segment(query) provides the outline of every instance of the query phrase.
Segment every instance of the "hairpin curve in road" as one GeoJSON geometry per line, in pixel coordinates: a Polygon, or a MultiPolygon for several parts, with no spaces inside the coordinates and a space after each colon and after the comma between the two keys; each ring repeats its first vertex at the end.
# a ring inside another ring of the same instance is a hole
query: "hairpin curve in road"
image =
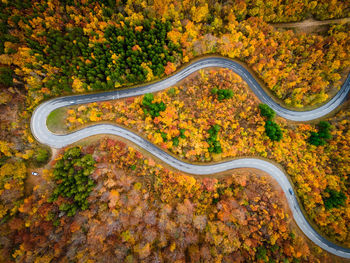
{"type": "Polygon", "coordinates": [[[350,249],[339,246],[322,237],[307,221],[302,212],[292,186],[284,172],[272,163],[256,158],[244,158],[208,165],[197,165],[184,162],[175,158],[151,143],[132,132],[116,125],[102,124],[93,125],[68,134],[60,135],[52,133],[47,127],[46,120],[49,114],[54,110],[62,107],[99,101],[104,101],[135,96],[141,95],[147,93],[160,91],[174,85],[194,72],[204,68],[213,67],[227,68],[233,71],[242,77],[260,100],[271,107],[278,115],[284,118],[295,121],[307,121],[319,118],[329,113],[341,105],[346,98],[350,88],[350,74],[339,91],[333,98],[323,105],[316,109],[307,111],[295,111],[284,108],[273,100],[269,96],[245,67],[235,61],[221,57],[207,57],[191,63],[173,75],[167,78],[154,83],[138,87],[94,94],[80,95],[61,97],[52,99],[41,104],[35,109],[31,119],[31,127],[32,133],[38,141],[54,148],[60,148],[66,146],[84,138],[94,135],[101,134],[111,134],[120,136],[133,142],[166,163],[179,170],[190,174],[203,175],[207,175],[236,168],[255,168],[268,173],[280,184],[286,196],[295,221],[306,236],[316,244],[325,250],[331,253],[341,257],[350,259],[350,249]]]}

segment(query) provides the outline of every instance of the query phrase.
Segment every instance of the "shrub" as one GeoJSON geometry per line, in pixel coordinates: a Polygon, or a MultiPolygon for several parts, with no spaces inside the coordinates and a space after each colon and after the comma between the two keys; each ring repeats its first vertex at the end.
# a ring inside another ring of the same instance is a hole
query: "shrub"
{"type": "Polygon", "coordinates": [[[172,88],[170,88],[167,92],[170,97],[171,95],[171,97],[176,95],[176,90],[173,86],[172,88]]]}
{"type": "Polygon", "coordinates": [[[179,138],[178,137],[174,137],[172,140],[174,146],[178,146],[179,144],[179,138]]]}
{"type": "Polygon", "coordinates": [[[150,115],[154,118],[160,115],[160,112],[165,110],[166,109],[166,105],[162,102],[158,103],[153,103],[154,97],[155,96],[151,93],[149,93],[144,95],[142,103],[144,113],[147,115],[149,114],[150,115]]]}
{"type": "Polygon", "coordinates": [[[222,89],[214,88],[210,90],[213,95],[217,95],[218,100],[220,101],[226,99],[232,98],[233,96],[233,91],[229,89],[222,89]]]}
{"type": "Polygon", "coordinates": [[[42,148],[39,148],[34,156],[37,163],[38,162],[39,164],[43,164],[47,162],[49,157],[49,154],[47,150],[42,148]]]}
{"type": "Polygon", "coordinates": [[[184,133],[185,133],[185,129],[180,129],[180,133],[179,137],[183,139],[187,138],[186,137],[184,133]]]}
{"type": "Polygon", "coordinates": [[[274,118],[276,114],[275,113],[268,105],[264,104],[259,104],[259,107],[261,115],[267,118],[268,120],[272,120],[274,118]]]}
{"type": "Polygon", "coordinates": [[[347,198],[345,194],[343,192],[339,191],[339,192],[334,190],[327,187],[324,192],[328,193],[329,197],[323,197],[324,204],[326,209],[329,210],[333,208],[337,208],[341,206],[345,206],[345,202],[347,198]]]}
{"type": "Polygon", "coordinates": [[[50,197],[49,201],[53,202],[60,196],[68,198],[68,202],[60,205],[59,209],[66,212],[68,216],[73,216],[78,209],[86,210],[88,207],[88,203],[87,199],[94,186],[94,181],[89,176],[93,171],[95,162],[91,154],[83,155],[79,147],[74,147],[67,150],[66,151],[61,159],[57,161],[54,167],[54,179],[56,183],[56,187],[53,192],[52,196],[50,197]]]}
{"type": "Polygon", "coordinates": [[[317,146],[321,146],[326,144],[326,140],[328,140],[332,138],[330,131],[331,127],[331,126],[328,122],[324,121],[320,121],[318,125],[318,132],[311,132],[308,141],[311,144],[317,146]]]}
{"type": "Polygon", "coordinates": [[[282,131],[278,124],[272,121],[272,120],[275,116],[275,113],[268,105],[264,104],[259,104],[259,106],[260,112],[262,116],[266,117],[267,120],[265,124],[265,132],[268,137],[272,140],[275,141],[279,141],[282,139],[283,135],[282,131]]]}
{"type": "Polygon", "coordinates": [[[1,67],[0,70],[0,83],[6,86],[12,86],[13,84],[13,77],[14,71],[11,69],[7,67],[1,67]]]}
{"type": "Polygon", "coordinates": [[[318,132],[320,137],[326,140],[332,138],[330,131],[331,130],[331,126],[329,122],[324,121],[320,121],[318,125],[319,132],[318,132]]]}
{"type": "Polygon", "coordinates": [[[220,153],[222,152],[222,148],[220,143],[217,139],[218,133],[220,129],[220,126],[216,124],[215,123],[208,131],[209,135],[210,135],[207,141],[209,145],[208,151],[214,153],[220,153]]]}
{"type": "Polygon", "coordinates": [[[179,136],[175,137],[172,139],[173,143],[174,146],[178,146],[179,144],[179,138],[185,139],[186,137],[184,133],[185,133],[185,129],[180,129],[180,133],[179,136]]]}
{"type": "Polygon", "coordinates": [[[256,257],[256,259],[261,260],[265,262],[267,262],[268,258],[267,260],[267,251],[265,247],[263,246],[261,246],[257,248],[256,257]]]}
{"type": "Polygon", "coordinates": [[[278,124],[272,121],[267,121],[265,124],[265,131],[267,135],[271,140],[276,141],[280,141],[282,139],[283,135],[283,134],[278,124]]]}
{"type": "Polygon", "coordinates": [[[167,140],[167,133],[163,132],[160,132],[162,138],[164,142],[167,142],[168,138],[167,140]]]}
{"type": "Polygon", "coordinates": [[[319,136],[319,133],[313,132],[312,131],[308,140],[309,143],[316,146],[321,146],[326,144],[326,142],[323,138],[319,136]]]}

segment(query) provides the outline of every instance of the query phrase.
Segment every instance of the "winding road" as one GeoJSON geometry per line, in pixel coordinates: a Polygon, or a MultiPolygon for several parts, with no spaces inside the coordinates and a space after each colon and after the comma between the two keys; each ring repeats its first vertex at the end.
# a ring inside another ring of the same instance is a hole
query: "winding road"
{"type": "Polygon", "coordinates": [[[101,134],[111,134],[120,136],[133,142],[166,163],[179,170],[190,174],[203,175],[207,175],[236,168],[255,168],[268,173],[280,184],[286,196],[294,218],[296,222],[305,235],[316,244],[325,250],[331,253],[341,257],[350,259],[350,249],[341,247],[331,242],[323,237],[308,223],[301,210],[292,186],[288,179],[287,175],[279,168],[271,163],[261,159],[251,158],[243,158],[215,164],[211,165],[198,165],[187,163],[177,159],[160,149],[156,146],[132,132],[116,125],[102,124],[93,125],[71,133],[62,135],[55,134],[48,130],[46,120],[49,114],[54,110],[62,107],[99,101],[103,101],[129,97],[162,90],[174,85],[194,72],[207,67],[218,67],[227,68],[233,71],[242,77],[262,102],[267,104],[280,116],[293,121],[306,121],[316,119],[329,113],[339,106],[346,98],[350,88],[350,74],[342,87],[334,97],[325,104],[318,108],[310,111],[294,111],[284,108],[271,99],[254,78],[247,69],[237,62],[221,57],[208,57],[196,61],[190,64],[172,76],[158,82],[138,87],[94,94],[60,97],[45,102],[38,106],[34,112],[31,119],[31,127],[32,133],[38,141],[54,148],[60,148],[66,146],[84,138],[94,135],[101,134]]]}

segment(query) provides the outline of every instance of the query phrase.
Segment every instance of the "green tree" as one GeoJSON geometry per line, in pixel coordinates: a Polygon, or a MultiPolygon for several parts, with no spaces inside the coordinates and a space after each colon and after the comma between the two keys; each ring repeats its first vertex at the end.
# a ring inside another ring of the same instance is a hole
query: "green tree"
{"type": "Polygon", "coordinates": [[[276,141],[280,141],[282,139],[283,135],[282,131],[278,124],[272,121],[268,120],[265,124],[265,131],[267,135],[271,140],[276,141]]]}
{"type": "Polygon", "coordinates": [[[318,125],[318,132],[311,132],[308,141],[311,144],[317,146],[321,146],[326,144],[326,140],[328,140],[332,138],[330,131],[331,127],[330,123],[325,121],[320,121],[318,125]]]}
{"type": "Polygon", "coordinates": [[[89,176],[93,171],[95,162],[91,155],[92,154],[82,155],[80,147],[74,147],[66,150],[62,158],[58,160],[54,167],[54,179],[56,183],[56,187],[53,192],[52,196],[50,197],[49,201],[53,202],[60,196],[67,198],[67,202],[60,205],[59,209],[66,212],[68,216],[73,216],[78,209],[86,210],[88,207],[88,203],[87,199],[94,186],[94,181],[89,176]]]}
{"type": "Polygon", "coordinates": [[[179,138],[185,139],[186,137],[184,133],[185,133],[185,129],[180,129],[180,133],[179,136],[173,138],[172,141],[174,146],[178,146],[179,144],[179,138]]]}
{"type": "Polygon", "coordinates": [[[34,156],[37,163],[38,162],[39,164],[43,164],[47,162],[49,157],[49,154],[47,150],[43,148],[39,148],[35,154],[34,156]]]}
{"type": "Polygon", "coordinates": [[[314,132],[312,132],[311,131],[310,136],[308,140],[309,143],[316,146],[321,146],[326,144],[326,141],[322,138],[320,137],[318,133],[314,132]]]}
{"type": "Polygon", "coordinates": [[[267,257],[267,251],[265,247],[263,246],[261,246],[257,248],[256,257],[256,259],[261,260],[265,262],[267,262],[268,258],[267,257]]]}
{"type": "Polygon", "coordinates": [[[331,128],[331,126],[329,122],[324,121],[320,121],[318,125],[319,132],[318,132],[320,137],[326,140],[331,139],[332,137],[330,132],[331,128]]]}
{"type": "Polygon", "coordinates": [[[154,97],[155,96],[151,93],[147,93],[149,94],[145,94],[142,101],[143,110],[146,115],[151,115],[153,119],[154,118],[160,115],[160,112],[165,110],[166,109],[166,105],[162,102],[157,103],[153,103],[154,97]]]}
{"type": "Polygon", "coordinates": [[[0,70],[0,83],[8,87],[13,85],[13,79],[14,71],[11,69],[7,67],[1,67],[0,70]]]}
{"type": "Polygon", "coordinates": [[[211,89],[211,93],[214,95],[217,95],[218,100],[221,101],[225,99],[229,99],[233,97],[233,91],[230,89],[219,89],[215,87],[211,89]]]}
{"type": "Polygon", "coordinates": [[[209,136],[209,137],[207,140],[207,141],[209,145],[208,151],[212,153],[220,153],[222,152],[222,148],[220,142],[217,140],[218,134],[220,130],[220,126],[216,124],[215,124],[208,130],[209,136]]]}
{"type": "Polygon", "coordinates": [[[345,202],[347,198],[345,194],[343,192],[339,191],[339,192],[334,190],[327,187],[324,192],[327,193],[328,197],[323,197],[324,204],[326,209],[329,210],[333,208],[337,208],[341,206],[345,206],[345,202]]]}
{"type": "Polygon", "coordinates": [[[264,104],[260,103],[262,104],[259,104],[259,107],[261,115],[265,117],[269,120],[272,120],[275,116],[276,114],[275,113],[268,105],[264,104]]]}

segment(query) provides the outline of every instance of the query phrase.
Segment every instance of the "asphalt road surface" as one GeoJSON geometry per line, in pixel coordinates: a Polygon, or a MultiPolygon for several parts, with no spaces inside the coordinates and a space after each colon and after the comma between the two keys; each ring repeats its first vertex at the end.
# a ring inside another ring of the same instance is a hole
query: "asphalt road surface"
{"type": "Polygon", "coordinates": [[[286,196],[295,221],[306,236],[316,244],[325,250],[331,253],[341,257],[350,259],[350,249],[338,246],[323,237],[317,232],[313,228],[304,217],[297,200],[292,186],[284,172],[276,166],[271,163],[261,159],[251,158],[243,158],[211,165],[195,165],[181,161],[168,154],[156,146],[132,132],[116,125],[102,124],[93,125],[71,133],[63,135],[55,134],[48,130],[46,123],[46,119],[51,112],[56,109],[62,107],[99,101],[103,101],[129,97],[162,90],[174,85],[194,72],[200,69],[210,67],[220,67],[230,69],[242,77],[262,102],[268,105],[280,116],[293,121],[306,121],[319,118],[329,113],[339,106],[346,98],[350,88],[350,74],[342,87],[334,97],[325,104],[316,109],[308,111],[294,111],[284,108],[272,100],[266,92],[261,87],[248,70],[238,63],[228,59],[220,57],[210,57],[198,60],[192,63],[172,76],[158,82],[139,87],[94,94],[60,97],[45,102],[38,106],[34,112],[31,119],[31,127],[32,133],[38,141],[54,148],[61,148],[87,137],[99,134],[111,134],[120,136],[133,142],[146,150],[164,162],[179,170],[190,174],[201,175],[207,175],[228,170],[235,168],[255,168],[268,173],[280,184],[286,196]]]}

